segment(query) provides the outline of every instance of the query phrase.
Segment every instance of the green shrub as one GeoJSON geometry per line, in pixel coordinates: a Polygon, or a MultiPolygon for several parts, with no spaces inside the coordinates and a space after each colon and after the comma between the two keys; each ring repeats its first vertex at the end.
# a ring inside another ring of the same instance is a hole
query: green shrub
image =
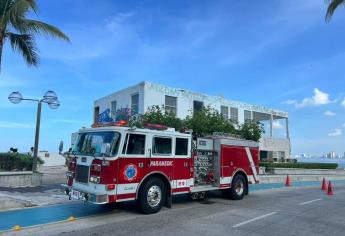
{"type": "Polygon", "coordinates": [[[263,125],[259,122],[254,122],[250,121],[252,122],[246,122],[243,124],[239,126],[238,134],[244,139],[251,140],[258,142],[263,134],[265,133],[263,125]]]}
{"type": "Polygon", "coordinates": [[[164,107],[152,106],[148,110],[145,114],[141,116],[140,121],[134,125],[138,127],[142,127],[141,122],[145,123],[145,122],[149,123],[160,124],[180,130],[182,127],[193,130],[194,135],[203,137],[201,136],[211,135],[215,132],[226,133],[235,135],[239,136],[244,139],[258,141],[264,132],[263,126],[259,123],[253,122],[247,122],[242,125],[240,125],[236,129],[234,124],[229,120],[225,118],[219,111],[213,108],[209,107],[204,107],[199,111],[189,111],[192,113],[184,119],[177,118],[175,114],[171,112],[167,112],[164,107]]]}
{"type": "MultiPolygon", "coordinates": [[[[32,162],[33,158],[30,156],[26,154],[16,153],[0,153],[0,170],[8,171],[17,170],[21,171],[24,170],[32,170],[32,162]]],[[[43,164],[44,162],[42,159],[38,158],[38,164],[43,164]]]]}
{"type": "Polygon", "coordinates": [[[221,113],[215,109],[210,107],[204,107],[199,111],[193,111],[192,115],[188,115],[184,121],[184,125],[189,129],[193,130],[194,135],[201,137],[206,135],[210,135],[215,132],[219,132],[233,134],[238,134],[234,126],[229,120],[225,119],[221,113]]]}
{"type": "Polygon", "coordinates": [[[176,117],[176,116],[173,112],[169,112],[165,110],[164,106],[161,107],[157,105],[152,106],[148,108],[148,109],[145,114],[141,116],[140,121],[140,122],[135,124],[135,126],[140,127],[138,128],[143,127],[143,124],[146,123],[158,124],[165,125],[169,127],[174,128],[177,130],[181,129],[183,126],[183,120],[180,119],[176,117]],[[141,122],[142,124],[139,123],[141,122]]]}
{"type": "Polygon", "coordinates": [[[204,107],[199,111],[190,111],[191,114],[184,119],[179,119],[173,112],[169,112],[164,106],[155,105],[149,108],[144,115],[136,115],[134,119],[129,121],[129,125],[139,128],[143,128],[145,123],[159,124],[174,128],[177,130],[184,128],[193,130],[193,134],[199,137],[211,135],[215,132],[231,134],[231,135],[238,136],[244,139],[258,141],[264,132],[263,125],[258,122],[247,122],[241,125],[235,125],[230,120],[225,118],[218,110],[210,107],[204,107]]]}
{"type": "Polygon", "coordinates": [[[338,164],[334,163],[275,163],[261,162],[260,165],[262,167],[266,167],[268,170],[274,168],[294,168],[313,169],[336,169],[338,166],[338,164]]]}

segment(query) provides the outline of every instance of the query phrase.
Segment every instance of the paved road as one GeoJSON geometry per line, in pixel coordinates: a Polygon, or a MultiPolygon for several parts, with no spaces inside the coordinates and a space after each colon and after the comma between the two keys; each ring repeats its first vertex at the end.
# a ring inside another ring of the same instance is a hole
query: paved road
{"type": "Polygon", "coordinates": [[[223,198],[216,193],[212,194],[207,200],[200,202],[194,202],[182,196],[174,200],[173,209],[164,209],[155,215],[143,215],[137,212],[134,204],[121,204],[113,207],[113,212],[104,215],[82,219],[72,222],[67,222],[26,229],[15,234],[24,235],[47,235],[51,234],[72,235],[161,235],[208,235],[300,235],[343,235],[345,231],[345,186],[336,186],[335,196],[328,196],[317,187],[288,188],[253,192],[242,201],[231,201],[223,198]]]}

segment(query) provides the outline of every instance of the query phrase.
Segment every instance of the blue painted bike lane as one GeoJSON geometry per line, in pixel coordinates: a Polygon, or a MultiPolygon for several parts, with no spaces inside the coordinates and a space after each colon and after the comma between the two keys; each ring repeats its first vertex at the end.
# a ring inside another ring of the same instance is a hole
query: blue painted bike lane
{"type": "Polygon", "coordinates": [[[16,225],[23,227],[45,224],[55,222],[66,220],[72,216],[77,218],[89,216],[102,214],[113,211],[111,207],[104,205],[96,205],[89,203],[84,205],[83,203],[79,202],[73,202],[75,203],[61,204],[45,207],[38,207],[6,211],[0,212],[0,232],[6,230],[12,229],[16,225]]]}
{"type": "MultiPolygon", "coordinates": [[[[90,203],[84,204],[80,202],[73,202],[75,203],[52,205],[54,206],[39,207],[14,210],[0,212],[0,232],[2,231],[11,230],[16,224],[22,227],[26,227],[51,223],[68,220],[67,219],[72,216],[78,218],[91,216],[103,214],[112,212],[115,208],[107,205],[95,205],[90,203]]],[[[271,183],[267,184],[250,185],[250,191],[284,188],[285,187],[284,183],[271,183]]],[[[308,181],[304,182],[293,182],[291,187],[312,186],[321,186],[320,181],[308,181]]],[[[345,184],[345,180],[341,180],[339,181],[333,181],[334,186],[345,184]]]]}

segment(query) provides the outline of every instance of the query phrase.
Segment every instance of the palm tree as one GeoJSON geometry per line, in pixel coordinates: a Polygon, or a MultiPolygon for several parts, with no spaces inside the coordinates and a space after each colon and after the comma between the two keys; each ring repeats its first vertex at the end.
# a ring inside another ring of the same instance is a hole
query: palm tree
{"type": "Polygon", "coordinates": [[[325,18],[327,22],[330,21],[333,15],[335,10],[341,5],[345,4],[345,0],[330,0],[330,2],[327,10],[326,17],[327,18],[325,18]]]}
{"type": "Polygon", "coordinates": [[[41,34],[69,41],[69,38],[64,33],[54,26],[48,24],[37,20],[27,19],[26,16],[31,11],[37,14],[37,7],[36,0],[0,0],[0,70],[1,72],[2,53],[4,44],[8,39],[14,51],[21,53],[28,66],[38,66],[39,62],[39,58],[35,40],[35,35],[39,35],[41,34]]]}

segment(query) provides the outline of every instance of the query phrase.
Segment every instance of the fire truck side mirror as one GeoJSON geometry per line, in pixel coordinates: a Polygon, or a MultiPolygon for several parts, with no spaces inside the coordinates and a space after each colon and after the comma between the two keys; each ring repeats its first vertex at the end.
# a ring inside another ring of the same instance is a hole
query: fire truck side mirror
{"type": "Polygon", "coordinates": [[[152,156],[152,152],[151,148],[148,148],[149,155],[150,159],[152,156]]]}

